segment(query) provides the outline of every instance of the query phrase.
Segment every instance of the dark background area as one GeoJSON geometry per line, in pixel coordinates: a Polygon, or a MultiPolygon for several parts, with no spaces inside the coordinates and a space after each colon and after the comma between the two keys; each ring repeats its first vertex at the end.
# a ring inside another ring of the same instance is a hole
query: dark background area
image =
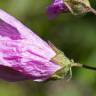
{"type": "MultiPolygon", "coordinates": [[[[73,59],[77,62],[81,62],[80,63],[92,66],[96,66],[96,17],[94,14],[90,13],[86,14],[82,16],[74,16],[69,13],[67,14],[65,13],[60,15],[52,20],[49,20],[46,14],[46,10],[47,6],[51,3],[52,0],[1,0],[0,3],[0,8],[6,11],[12,15],[17,18],[42,38],[47,41],[48,40],[50,41],[65,53],[68,58],[73,59]]],[[[84,69],[74,68],[73,71],[73,75],[72,79],[68,82],[63,80],[55,81],[50,81],[43,83],[38,83],[30,81],[26,81],[16,82],[14,83],[1,80],[0,81],[0,96],[96,96],[96,72],[84,69]]],[[[95,9],[96,7],[96,1],[94,0],[90,3],[95,9]]]]}

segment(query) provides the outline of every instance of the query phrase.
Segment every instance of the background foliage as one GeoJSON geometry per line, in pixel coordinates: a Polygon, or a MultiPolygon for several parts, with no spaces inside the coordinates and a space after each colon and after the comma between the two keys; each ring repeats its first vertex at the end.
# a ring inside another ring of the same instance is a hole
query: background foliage
{"type": "MultiPolygon", "coordinates": [[[[46,9],[47,5],[53,0],[1,0],[0,3],[0,8],[6,11],[16,17],[45,40],[49,40],[53,43],[59,48],[63,51],[64,51],[67,56],[72,59],[73,59],[78,62],[92,66],[96,66],[96,16],[90,13],[82,16],[73,16],[70,14],[64,14],[60,15],[54,19],[49,21],[46,15],[46,9]]],[[[51,81],[43,83],[37,83],[30,81],[24,81],[13,83],[0,80],[0,96],[96,96],[96,72],[87,70],[85,69],[80,69],[77,68],[73,69],[73,77],[71,81],[67,82],[63,80],[55,81],[51,81]]],[[[93,4],[93,8],[95,6],[95,2],[94,0],[90,3],[93,4]]]]}

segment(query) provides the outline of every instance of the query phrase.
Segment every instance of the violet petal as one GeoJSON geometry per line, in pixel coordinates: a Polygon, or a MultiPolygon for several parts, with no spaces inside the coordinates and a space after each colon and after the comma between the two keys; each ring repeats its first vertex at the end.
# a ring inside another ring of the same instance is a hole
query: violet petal
{"type": "Polygon", "coordinates": [[[0,66],[4,67],[4,68],[5,71],[1,70],[3,71],[0,74],[0,78],[11,81],[13,80],[14,81],[25,79],[25,78],[34,80],[35,81],[43,81],[51,77],[51,75],[55,73],[55,72],[61,68],[61,66],[50,61],[56,54],[50,46],[43,40],[34,33],[28,28],[25,26],[20,22],[16,19],[7,13],[2,10],[0,10],[0,66]],[[15,77],[11,75],[14,74],[15,76],[14,72],[10,71],[13,73],[7,72],[9,73],[5,72],[7,69],[5,68],[9,68],[17,72],[19,72],[17,76],[15,77]],[[21,75],[21,79],[20,77],[21,75]]]}
{"type": "Polygon", "coordinates": [[[65,12],[69,12],[69,10],[67,6],[65,5],[64,0],[53,0],[53,3],[52,4],[48,6],[47,13],[49,18],[53,18],[59,14],[65,12]]]}

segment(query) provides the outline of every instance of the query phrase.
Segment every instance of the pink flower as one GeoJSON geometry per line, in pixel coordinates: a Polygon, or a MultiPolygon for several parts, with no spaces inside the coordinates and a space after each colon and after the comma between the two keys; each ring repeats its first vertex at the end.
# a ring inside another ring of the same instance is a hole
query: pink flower
{"type": "Polygon", "coordinates": [[[49,79],[54,73],[60,69],[61,69],[61,66],[51,61],[51,60],[56,54],[56,52],[44,41],[29,29],[16,19],[7,13],[2,10],[0,10],[0,78],[9,81],[15,81],[27,79],[31,79],[34,81],[43,81],[49,79]]]}

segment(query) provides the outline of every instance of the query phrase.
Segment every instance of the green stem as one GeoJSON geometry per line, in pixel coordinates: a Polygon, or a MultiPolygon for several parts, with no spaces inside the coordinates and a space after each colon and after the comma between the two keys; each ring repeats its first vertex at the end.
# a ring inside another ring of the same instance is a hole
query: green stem
{"type": "Polygon", "coordinates": [[[79,67],[88,69],[93,70],[95,70],[96,72],[96,67],[91,67],[93,66],[84,65],[79,63],[75,63],[71,65],[73,66],[71,67],[79,67]]]}

